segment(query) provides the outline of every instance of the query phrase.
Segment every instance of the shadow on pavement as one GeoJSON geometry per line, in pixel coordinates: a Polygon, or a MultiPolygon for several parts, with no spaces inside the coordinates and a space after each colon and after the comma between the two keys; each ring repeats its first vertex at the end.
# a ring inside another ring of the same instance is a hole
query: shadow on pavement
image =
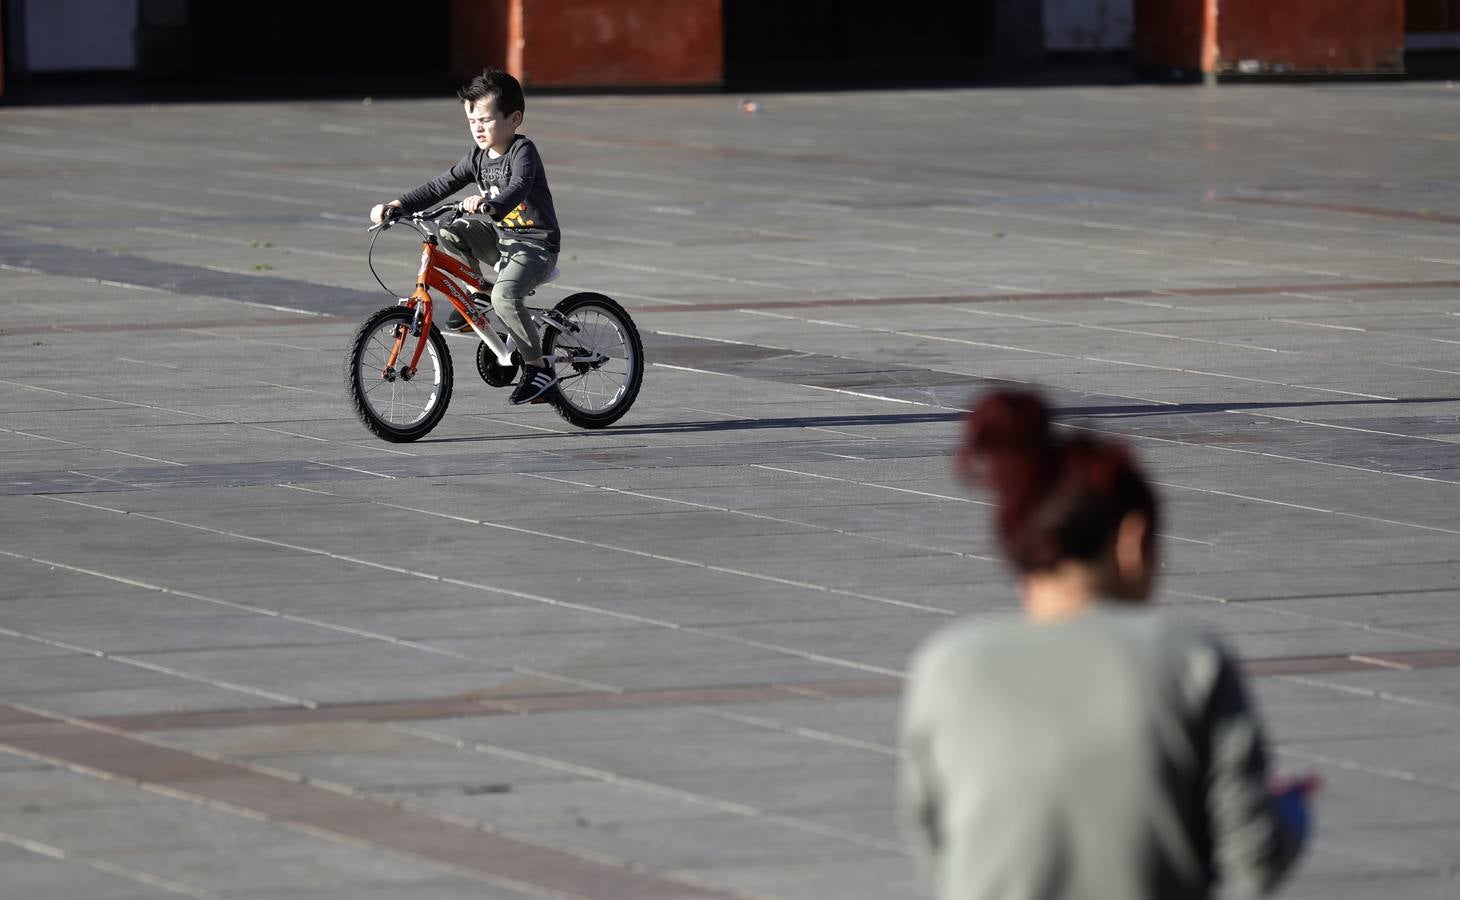
{"type": "Polygon", "coordinates": [[[1288,402],[1208,403],[1196,403],[1165,405],[1134,405],[1079,407],[1059,407],[1054,410],[1058,417],[1107,417],[1111,418],[1143,416],[1194,415],[1210,413],[1235,412],[1246,410],[1322,407],[1364,406],[1385,406],[1411,404],[1450,403],[1460,399],[1456,397],[1430,397],[1426,398],[1373,399],[1288,402]]]}

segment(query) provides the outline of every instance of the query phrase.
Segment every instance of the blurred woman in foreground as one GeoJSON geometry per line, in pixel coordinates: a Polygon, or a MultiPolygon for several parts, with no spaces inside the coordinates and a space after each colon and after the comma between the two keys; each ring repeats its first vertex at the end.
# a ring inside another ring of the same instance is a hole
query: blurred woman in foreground
{"type": "Polygon", "coordinates": [[[1233,665],[1216,641],[1147,610],[1157,555],[1158,500],[1128,452],[1115,442],[1088,437],[1056,438],[1044,403],[1034,394],[1003,392],[990,395],[971,412],[956,463],[962,477],[992,489],[998,501],[997,526],[1003,552],[1018,572],[1023,620],[957,623],[933,636],[913,658],[904,704],[902,785],[905,811],[933,870],[936,896],[945,900],[1186,900],[1208,897],[1217,881],[1257,894],[1275,888],[1306,838],[1305,783],[1270,794],[1261,730],[1233,665]]]}

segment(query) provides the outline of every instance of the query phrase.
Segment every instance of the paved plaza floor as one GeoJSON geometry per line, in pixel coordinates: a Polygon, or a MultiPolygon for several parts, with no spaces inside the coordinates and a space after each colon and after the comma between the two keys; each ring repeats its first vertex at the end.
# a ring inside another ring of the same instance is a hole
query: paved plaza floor
{"type": "MultiPolygon", "coordinates": [[[[620,299],[643,329],[648,367],[637,406],[613,429],[584,432],[477,380],[470,342],[454,338],[457,388],[443,424],[417,444],[381,443],[353,418],[340,376],[354,326],[390,301],[365,268],[365,211],[443,169],[468,147],[454,99],[0,108],[0,894],[18,900],[490,898],[912,900],[928,893],[898,830],[893,785],[899,682],[910,650],[953,617],[1010,614],[1016,598],[991,541],[988,507],[949,474],[960,409],[990,385],[1041,385],[1068,426],[1125,435],[1146,463],[1167,504],[1161,605],[1222,635],[1246,666],[1283,772],[1322,774],[1315,842],[1284,896],[1309,900],[1460,898],[1460,89],[1421,84],[1085,88],[770,95],[748,114],[735,96],[530,97],[525,129],[541,146],[565,231],[564,274],[540,299],[593,289],[620,299]]],[[[399,228],[376,245],[382,276],[398,292],[413,278],[419,247],[399,228]]]]}

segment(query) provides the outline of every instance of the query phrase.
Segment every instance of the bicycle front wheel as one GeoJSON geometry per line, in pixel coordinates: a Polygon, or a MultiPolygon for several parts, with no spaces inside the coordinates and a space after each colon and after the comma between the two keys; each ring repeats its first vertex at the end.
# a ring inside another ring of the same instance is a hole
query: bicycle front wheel
{"type": "Polygon", "coordinates": [[[585,292],[566,297],[553,310],[568,329],[547,328],[543,340],[544,356],[566,355],[569,359],[558,361],[555,366],[560,383],[550,394],[549,401],[564,420],[579,427],[592,429],[607,427],[628,412],[640,391],[644,369],[642,342],[633,321],[619,304],[607,296],[585,292]]]}
{"type": "Polygon", "coordinates": [[[445,414],[452,392],[452,363],[446,343],[433,323],[427,336],[417,337],[410,334],[414,311],[403,306],[391,306],[374,313],[356,331],[346,363],[345,379],[352,406],[363,425],[376,436],[391,442],[407,442],[416,440],[430,432],[445,414]],[[409,371],[409,364],[418,344],[422,339],[426,342],[416,371],[409,371]],[[390,358],[402,334],[404,338],[394,365],[390,365],[390,358]]]}

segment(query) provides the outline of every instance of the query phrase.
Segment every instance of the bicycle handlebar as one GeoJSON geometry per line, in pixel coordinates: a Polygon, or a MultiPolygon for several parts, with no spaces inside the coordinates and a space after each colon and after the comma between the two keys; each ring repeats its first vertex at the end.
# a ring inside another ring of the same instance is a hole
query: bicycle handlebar
{"type": "Polygon", "coordinates": [[[453,201],[428,210],[411,213],[404,212],[400,207],[386,205],[382,214],[382,221],[370,227],[367,231],[385,230],[400,221],[405,220],[412,222],[417,222],[436,219],[450,212],[461,213],[461,202],[453,201]]]}

